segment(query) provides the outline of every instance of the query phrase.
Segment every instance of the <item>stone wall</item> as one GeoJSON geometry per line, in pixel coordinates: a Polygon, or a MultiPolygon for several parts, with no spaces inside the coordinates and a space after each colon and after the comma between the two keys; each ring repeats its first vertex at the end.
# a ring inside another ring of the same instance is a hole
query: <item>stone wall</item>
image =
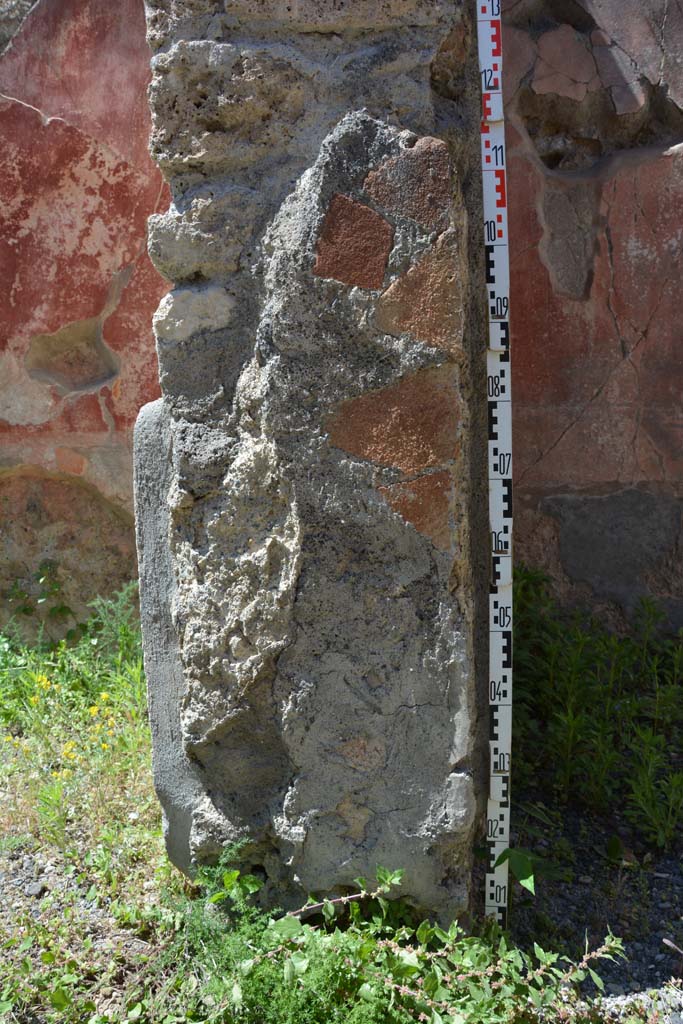
{"type": "MultiPolygon", "coordinates": [[[[564,600],[586,602],[612,616],[648,593],[662,600],[674,624],[683,621],[680,569],[680,371],[676,283],[680,276],[681,190],[681,35],[678,8],[663,1],[512,0],[504,2],[514,346],[514,420],[517,557],[547,568],[564,600]]],[[[150,317],[168,286],[144,254],[145,219],[169,205],[159,170],[147,156],[149,58],[142,1],[1,0],[0,46],[16,38],[0,59],[5,174],[0,351],[0,510],[0,593],[16,582],[35,588],[34,573],[45,559],[58,563],[68,602],[82,615],[89,596],[115,587],[135,573],[132,516],[131,430],[138,408],[159,393],[150,317]]],[[[254,219],[248,188],[212,197],[198,189],[188,211],[152,220],[151,245],[171,279],[193,263],[200,279],[231,273],[254,219]],[[176,259],[164,239],[177,230],[185,238],[176,259]],[[230,238],[219,229],[231,217],[230,238]]],[[[269,85],[266,65],[260,107],[294,104],[266,143],[274,151],[305,144],[291,126],[324,86],[331,94],[341,69],[316,52],[311,32],[311,61],[302,63],[287,99],[269,85]]],[[[364,102],[382,104],[394,76],[402,81],[397,121],[419,115],[421,55],[376,69],[368,60],[364,102]]],[[[368,34],[369,54],[380,26],[368,12],[396,13],[377,1],[344,8],[344,30],[368,34]]],[[[457,93],[451,58],[465,42],[458,28],[441,45],[433,73],[440,94],[457,93]]],[[[230,112],[215,97],[205,109],[207,146],[231,129],[230,112]]],[[[153,14],[155,39],[184,27],[177,5],[167,4],[153,14]]],[[[195,171],[182,148],[182,121],[203,103],[200,80],[190,107],[177,113],[179,150],[167,159],[195,171]]],[[[427,26],[428,16],[407,4],[396,9],[407,26],[427,26]]],[[[192,9],[211,33],[215,12],[196,3],[192,9]]]]}
{"type": "MultiPolygon", "coordinates": [[[[0,120],[2,127],[0,270],[0,594],[17,586],[35,597],[41,590],[36,578],[42,563],[51,561],[64,589],[45,609],[66,605],[81,619],[92,596],[111,592],[136,574],[132,513],[132,428],[140,406],[160,393],[150,317],[169,285],[150,263],[146,250],[146,217],[168,207],[168,191],[147,150],[150,121],[146,92],[151,72],[141,0],[40,0],[18,28],[30,5],[16,0],[0,6],[0,25],[12,40],[0,59],[0,120]]],[[[0,619],[31,602],[1,601],[0,619]]],[[[52,633],[74,623],[70,618],[47,620],[52,633]]]]}
{"type": "Polygon", "coordinates": [[[478,591],[485,612],[486,566],[473,565],[473,550],[485,551],[483,277],[479,231],[479,98],[475,35],[470,4],[425,2],[333,4],[318,0],[297,3],[152,3],[146,9],[153,49],[152,151],[172,187],[173,204],[150,222],[150,251],[158,268],[176,283],[154,316],[163,400],[142,410],[137,430],[136,492],[144,636],[155,750],[155,777],[164,808],[169,851],[182,868],[215,857],[224,845],[241,841],[243,863],[266,876],[269,897],[289,904],[310,892],[338,891],[382,864],[406,868],[405,894],[419,906],[445,914],[468,905],[472,842],[482,798],[484,715],[479,714],[474,659],[478,591]]]}
{"type": "Polygon", "coordinates": [[[516,558],[548,569],[562,598],[591,606],[618,620],[620,608],[632,612],[643,594],[658,597],[675,626],[683,625],[683,580],[680,555],[683,446],[680,289],[683,267],[683,12],[667,0],[513,0],[508,0],[504,41],[510,207],[516,558]]]}

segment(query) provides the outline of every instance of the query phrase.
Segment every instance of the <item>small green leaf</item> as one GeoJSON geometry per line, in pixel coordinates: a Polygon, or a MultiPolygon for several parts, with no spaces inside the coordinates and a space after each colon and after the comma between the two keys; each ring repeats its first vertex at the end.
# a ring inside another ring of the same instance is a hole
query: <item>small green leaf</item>
{"type": "Polygon", "coordinates": [[[14,1005],[13,1001],[5,1000],[0,1001],[0,1015],[6,1014],[11,1011],[14,1005]]]}
{"type": "Polygon", "coordinates": [[[527,851],[517,848],[508,848],[502,852],[495,862],[495,867],[508,862],[509,866],[514,878],[533,895],[535,895],[534,862],[534,856],[527,851]]]}
{"type": "Polygon", "coordinates": [[[128,1012],[127,1017],[129,1021],[133,1021],[138,1019],[141,1017],[143,1010],[143,1006],[141,1002],[137,1002],[128,1012]]]}
{"type": "Polygon", "coordinates": [[[607,855],[609,860],[616,863],[620,862],[623,857],[623,845],[619,836],[613,835],[609,840],[607,844],[607,855]]]}
{"type": "Polygon", "coordinates": [[[49,1001],[55,1009],[64,1010],[70,1006],[71,1002],[71,997],[65,990],[59,987],[49,993],[49,1001]]]}
{"type": "Polygon", "coordinates": [[[419,968],[419,963],[417,955],[414,951],[401,950],[398,955],[403,965],[409,967],[419,968]]]}
{"type": "Polygon", "coordinates": [[[272,932],[280,938],[286,939],[293,938],[301,934],[303,927],[299,919],[294,916],[286,916],[277,920],[271,922],[269,927],[272,932]]]}
{"type": "Polygon", "coordinates": [[[227,871],[223,874],[223,885],[224,889],[229,891],[234,885],[240,876],[240,872],[237,868],[233,870],[227,871]]]}
{"type": "Polygon", "coordinates": [[[596,986],[600,991],[604,991],[604,982],[596,972],[592,969],[588,968],[590,976],[596,986]]]}
{"type": "Polygon", "coordinates": [[[361,985],[358,994],[360,998],[366,1001],[370,1001],[374,999],[374,989],[367,981],[361,985]]]}
{"type": "Polygon", "coordinates": [[[230,894],[225,891],[219,891],[208,898],[207,901],[210,904],[214,904],[225,900],[230,894]]]}
{"type": "Polygon", "coordinates": [[[305,956],[302,952],[294,952],[291,957],[291,961],[293,965],[296,976],[301,976],[305,973],[309,966],[309,958],[305,956]]]}
{"type": "Polygon", "coordinates": [[[295,981],[296,974],[294,966],[290,959],[287,959],[284,964],[284,980],[286,984],[291,984],[295,981]]]}
{"type": "Polygon", "coordinates": [[[529,990],[529,996],[532,1002],[536,1007],[541,1007],[543,1000],[543,994],[536,988],[530,985],[529,990]]]}
{"type": "Polygon", "coordinates": [[[56,958],[53,952],[45,950],[40,955],[40,959],[42,963],[46,964],[50,964],[54,963],[56,958]]]}
{"type": "Polygon", "coordinates": [[[254,875],[246,874],[240,879],[238,884],[240,889],[244,895],[250,895],[259,891],[263,886],[263,880],[254,875]]]}

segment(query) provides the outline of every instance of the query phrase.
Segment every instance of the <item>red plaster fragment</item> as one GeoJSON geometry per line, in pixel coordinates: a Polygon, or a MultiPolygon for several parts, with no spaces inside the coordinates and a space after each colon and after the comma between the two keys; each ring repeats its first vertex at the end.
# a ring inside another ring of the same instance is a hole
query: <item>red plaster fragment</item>
{"type": "Polygon", "coordinates": [[[368,175],[364,183],[364,190],[379,204],[392,213],[413,219],[428,229],[433,229],[447,220],[451,197],[450,162],[448,149],[445,143],[432,137],[424,137],[419,139],[413,147],[386,161],[368,175]]]}
{"type": "Polygon", "coordinates": [[[461,350],[464,315],[464,301],[462,283],[466,270],[462,267],[455,232],[449,231],[439,237],[435,245],[413,266],[384,292],[377,303],[376,323],[380,330],[393,335],[407,332],[426,344],[455,354],[461,350]]]}
{"type": "Polygon", "coordinates": [[[419,532],[430,539],[436,548],[445,551],[451,549],[453,537],[452,524],[454,507],[453,478],[449,471],[444,470],[378,488],[393,509],[399,514],[419,532]]]}
{"type": "Polygon", "coordinates": [[[82,476],[87,466],[87,460],[79,453],[70,448],[62,447],[55,448],[55,460],[58,471],[71,475],[82,476]]]}
{"type": "Polygon", "coordinates": [[[328,423],[329,439],[331,444],[361,458],[412,473],[431,467],[443,466],[455,458],[457,451],[456,437],[459,424],[459,407],[455,368],[447,363],[441,366],[419,371],[386,388],[343,402],[328,423]]]}
{"type": "Polygon", "coordinates": [[[344,195],[336,193],[332,198],[323,222],[317,246],[317,257],[313,271],[317,276],[334,279],[348,285],[369,289],[380,289],[383,283],[387,263],[393,242],[393,229],[387,221],[368,207],[344,195]]]}

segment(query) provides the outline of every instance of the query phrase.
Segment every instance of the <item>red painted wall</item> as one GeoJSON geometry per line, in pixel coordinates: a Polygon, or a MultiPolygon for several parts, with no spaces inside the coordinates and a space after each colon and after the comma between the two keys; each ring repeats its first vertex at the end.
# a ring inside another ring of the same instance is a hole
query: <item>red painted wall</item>
{"type": "MultiPolygon", "coordinates": [[[[683,216],[683,15],[663,0],[575,0],[503,2],[510,212],[516,534],[516,556],[548,570],[565,599],[586,601],[609,613],[632,608],[640,595],[655,594],[675,622],[683,625],[683,574],[680,570],[683,370],[680,304],[683,216]]],[[[142,0],[40,0],[0,60],[0,118],[3,135],[0,222],[0,590],[30,578],[42,559],[53,558],[70,582],[72,605],[133,575],[131,434],[138,408],[159,394],[150,318],[167,286],[146,255],[146,217],[167,207],[169,194],[147,152],[149,59],[142,0]]]]}
{"type": "Polygon", "coordinates": [[[681,316],[683,213],[683,15],[677,6],[667,21],[665,1],[605,0],[538,4],[509,0],[504,44],[510,210],[516,557],[549,570],[564,599],[586,601],[602,611],[632,610],[641,595],[657,596],[676,625],[683,625],[683,575],[680,564],[683,451],[683,320],[681,316]]]}
{"type": "Polygon", "coordinates": [[[54,559],[67,576],[77,574],[83,598],[133,575],[131,434],[139,406],[159,395],[151,317],[168,284],[151,265],[146,250],[146,218],[169,205],[169,193],[146,148],[151,122],[145,93],[150,75],[142,0],[39,0],[0,59],[0,126],[2,137],[0,195],[0,586],[29,579],[42,558],[54,559]],[[71,545],[64,531],[74,533],[71,545]]]}

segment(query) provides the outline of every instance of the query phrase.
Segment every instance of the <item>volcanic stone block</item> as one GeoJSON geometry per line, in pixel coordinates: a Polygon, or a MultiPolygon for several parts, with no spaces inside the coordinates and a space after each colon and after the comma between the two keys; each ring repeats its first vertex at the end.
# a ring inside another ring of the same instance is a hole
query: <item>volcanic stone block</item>
{"type": "MultiPolygon", "coordinates": [[[[164,807],[168,851],[184,870],[215,858],[226,845],[237,844],[245,867],[265,874],[267,898],[289,905],[311,893],[337,892],[382,865],[405,868],[405,895],[424,909],[451,914],[468,904],[472,841],[481,805],[478,773],[482,761],[473,654],[475,607],[472,567],[472,374],[465,308],[477,325],[480,279],[471,273],[456,148],[424,131],[401,130],[362,111],[345,115],[327,132],[337,98],[315,109],[332,73],[321,77],[316,96],[300,115],[291,98],[312,69],[278,42],[245,106],[221,107],[232,86],[241,97],[250,78],[237,42],[173,41],[174,26],[152,17],[153,36],[165,24],[170,43],[160,56],[152,92],[156,145],[175,189],[171,215],[153,224],[153,258],[189,272],[155,314],[163,404],[142,413],[137,430],[136,488],[145,652],[155,743],[155,780],[164,807]],[[275,123],[300,133],[275,154],[260,147],[275,123]],[[255,130],[234,139],[219,127],[258,114],[255,130]],[[167,107],[169,76],[184,93],[171,114],[167,107]],[[210,92],[210,112],[191,113],[201,90],[210,92]],[[206,73],[222,79],[220,97],[201,84],[206,73]],[[234,214],[241,253],[226,241],[234,214]],[[250,198],[244,208],[224,200],[241,190],[250,198]],[[255,160],[268,186],[254,176],[255,160]]],[[[421,32],[434,51],[439,33],[428,17],[421,32]]],[[[414,109],[428,109],[428,90],[414,109]]]]}

